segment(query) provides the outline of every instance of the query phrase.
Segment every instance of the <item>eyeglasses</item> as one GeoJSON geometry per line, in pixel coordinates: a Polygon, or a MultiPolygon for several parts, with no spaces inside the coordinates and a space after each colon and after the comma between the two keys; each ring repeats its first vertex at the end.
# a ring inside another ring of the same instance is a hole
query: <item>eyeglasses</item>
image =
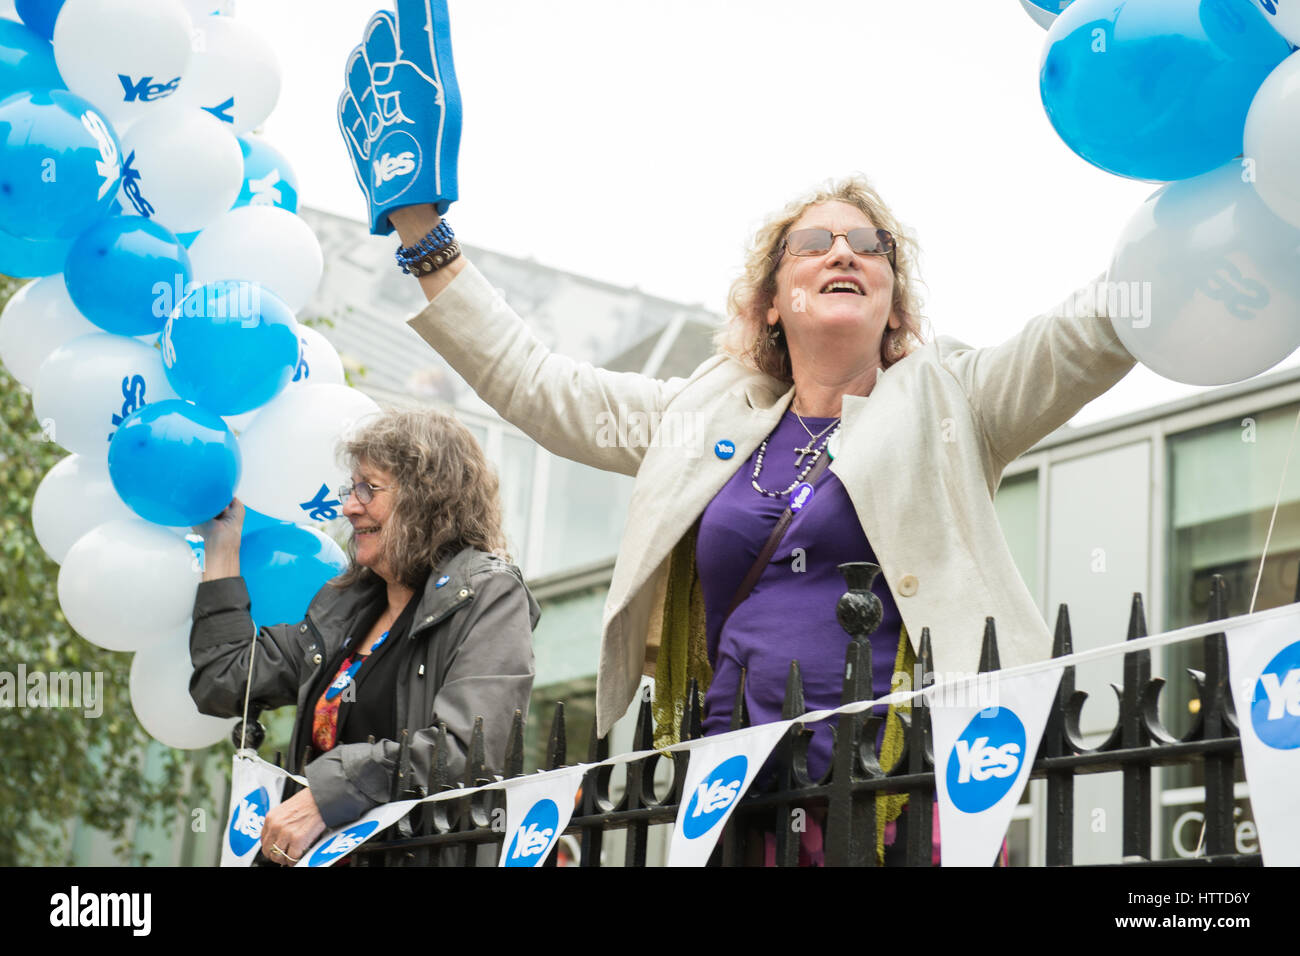
{"type": "Polygon", "coordinates": [[[829,229],[815,228],[795,230],[787,235],[775,257],[778,262],[783,251],[788,251],[791,255],[804,257],[824,254],[830,251],[836,238],[843,236],[854,253],[862,255],[882,255],[887,257],[893,266],[895,262],[896,241],[890,232],[884,229],[873,229],[869,227],[861,227],[850,230],[846,233],[834,233],[829,229]]]}
{"type": "Polygon", "coordinates": [[[343,485],[336,490],[340,502],[346,502],[354,491],[359,502],[364,505],[372,503],[375,492],[390,490],[384,487],[375,486],[365,481],[360,481],[353,484],[343,485]]]}

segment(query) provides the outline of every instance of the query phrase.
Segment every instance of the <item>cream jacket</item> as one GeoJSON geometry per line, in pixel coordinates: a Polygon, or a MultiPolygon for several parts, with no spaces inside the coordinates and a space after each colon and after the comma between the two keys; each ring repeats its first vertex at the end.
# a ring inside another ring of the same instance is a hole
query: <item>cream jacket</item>
{"type": "MultiPolygon", "coordinates": [[[[936,669],[944,673],[976,671],[986,615],[995,618],[1003,667],[1020,665],[1050,656],[1050,632],[1018,572],[999,526],[992,500],[1005,466],[1122,378],[1136,362],[1119,341],[1094,286],[1079,292],[1061,308],[1032,320],[1015,336],[999,346],[975,349],[950,337],[939,337],[880,374],[869,397],[844,396],[837,455],[830,467],[845,487],[912,639],[929,627],[936,669]]],[[[556,455],[636,478],[604,612],[597,685],[597,732],[604,735],[632,702],[647,662],[647,641],[655,647],[670,552],[712,499],[777,424],[792,400],[793,388],[721,354],[706,360],[687,378],[659,379],[601,369],[553,353],[539,341],[472,264],[408,323],[503,417],[556,455]],[[724,460],[714,450],[720,440],[734,443],[734,456],[724,460]]]]}

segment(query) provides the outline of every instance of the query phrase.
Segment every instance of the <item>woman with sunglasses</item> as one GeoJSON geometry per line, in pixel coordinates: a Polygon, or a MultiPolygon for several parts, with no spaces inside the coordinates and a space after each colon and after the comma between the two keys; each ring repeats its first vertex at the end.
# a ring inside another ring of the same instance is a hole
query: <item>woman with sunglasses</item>
{"type": "MultiPolygon", "coordinates": [[[[896,670],[907,680],[923,627],[929,628],[936,667],[944,673],[976,672],[986,617],[995,618],[1004,667],[1042,659],[1050,653],[1050,634],[1011,557],[992,503],[1004,467],[1125,375],[1133,364],[1090,287],[1064,310],[1038,317],[1002,346],[976,350],[951,338],[924,339],[915,285],[913,243],[875,192],[859,177],[831,184],[787,205],[758,231],[729,299],[729,319],[717,338],[718,351],[684,380],[613,373],[551,353],[465,258],[443,213],[457,196],[455,162],[460,113],[444,4],[398,3],[396,17],[381,11],[349,61],[338,119],[377,233],[399,232],[398,266],[418,277],[430,304],[408,322],[498,413],[555,454],[637,478],[605,607],[597,681],[597,727],[603,736],[634,699],[643,672],[655,674],[659,740],[675,735],[689,678],[701,680],[706,734],[728,730],[743,674],[744,704],[753,723],[779,718],[790,661],[798,659],[809,709],[839,705],[848,637],[835,618],[836,601],[846,588],[838,564],[866,560],[883,568],[873,585],[885,612],[872,637],[874,694],[888,693],[896,670]],[[657,424],[673,420],[679,441],[653,436],[631,446],[610,440],[609,421],[638,412],[657,424]],[[416,58],[431,86],[366,72],[393,39],[405,60],[416,58]],[[377,162],[400,149],[413,158],[408,176],[377,162]]],[[[832,735],[825,723],[815,727],[807,768],[815,778],[828,768],[832,735]]],[[[881,814],[876,849],[884,857],[885,822],[899,813],[896,801],[881,814]]],[[[885,735],[885,763],[902,738],[895,719],[885,735]]]]}
{"type": "MultiPolygon", "coordinates": [[[[446,725],[446,764],[453,780],[462,776],[475,718],[483,717],[488,766],[501,768],[515,709],[526,712],[534,673],[531,636],[539,611],[517,568],[505,559],[497,479],[472,434],[451,416],[427,411],[387,411],[342,445],[342,453],[353,465],[352,481],[338,492],[351,528],[348,569],[317,592],[300,623],[258,623],[250,702],[262,708],[298,705],[289,751],[291,771],[304,774],[310,784],[267,813],[261,837],[262,853],[275,864],[294,864],[326,828],[349,823],[391,796],[395,773],[406,771],[405,786],[428,786],[439,725],[446,725]],[[402,733],[409,734],[409,768],[398,768],[402,733]]],[[[196,600],[191,646],[194,669],[190,692],[203,713],[232,717],[243,712],[252,625],[247,588],[239,574],[239,549],[244,508],[237,499],[215,519],[195,530],[205,538],[205,569],[196,600]]]]}

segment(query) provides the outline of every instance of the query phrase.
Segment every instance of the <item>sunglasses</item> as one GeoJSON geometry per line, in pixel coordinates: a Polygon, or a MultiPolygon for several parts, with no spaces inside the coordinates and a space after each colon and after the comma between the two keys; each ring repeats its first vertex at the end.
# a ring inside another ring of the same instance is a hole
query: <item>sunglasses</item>
{"type": "Polygon", "coordinates": [[[850,230],[846,233],[834,233],[829,229],[813,228],[792,231],[784,239],[776,255],[777,262],[782,252],[787,250],[791,255],[804,257],[825,254],[831,250],[835,239],[843,236],[854,253],[862,255],[882,255],[888,257],[892,266],[895,261],[896,242],[891,233],[884,229],[874,229],[867,226],[850,230]]]}
{"type": "Polygon", "coordinates": [[[375,492],[387,490],[387,488],[376,486],[364,481],[360,481],[353,484],[343,485],[337,489],[338,500],[345,503],[354,491],[359,502],[364,505],[372,503],[375,492]]]}

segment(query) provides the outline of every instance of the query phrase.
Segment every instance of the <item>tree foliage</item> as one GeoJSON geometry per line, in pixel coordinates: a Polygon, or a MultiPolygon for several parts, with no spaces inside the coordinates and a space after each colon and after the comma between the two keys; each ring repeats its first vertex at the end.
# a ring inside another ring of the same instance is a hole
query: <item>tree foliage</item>
{"type": "MultiPolygon", "coordinates": [[[[160,772],[145,773],[145,750],[151,740],[135,718],[130,701],[128,683],[131,655],[98,648],[72,632],[60,610],[57,593],[58,566],[48,558],[34,536],[30,506],[41,479],[67,453],[41,436],[27,391],[0,367],[0,469],[4,507],[0,511],[0,670],[16,676],[21,663],[28,671],[98,673],[103,674],[103,715],[90,719],[80,707],[26,707],[25,688],[19,687],[11,706],[0,706],[0,834],[0,866],[69,863],[72,824],[80,820],[109,834],[124,861],[149,862],[131,850],[134,828],[152,823],[173,832],[190,823],[190,807],[208,800],[204,777],[186,772],[192,759],[208,756],[165,749],[160,772]]],[[[0,276],[0,308],[22,283],[0,276]]]]}

